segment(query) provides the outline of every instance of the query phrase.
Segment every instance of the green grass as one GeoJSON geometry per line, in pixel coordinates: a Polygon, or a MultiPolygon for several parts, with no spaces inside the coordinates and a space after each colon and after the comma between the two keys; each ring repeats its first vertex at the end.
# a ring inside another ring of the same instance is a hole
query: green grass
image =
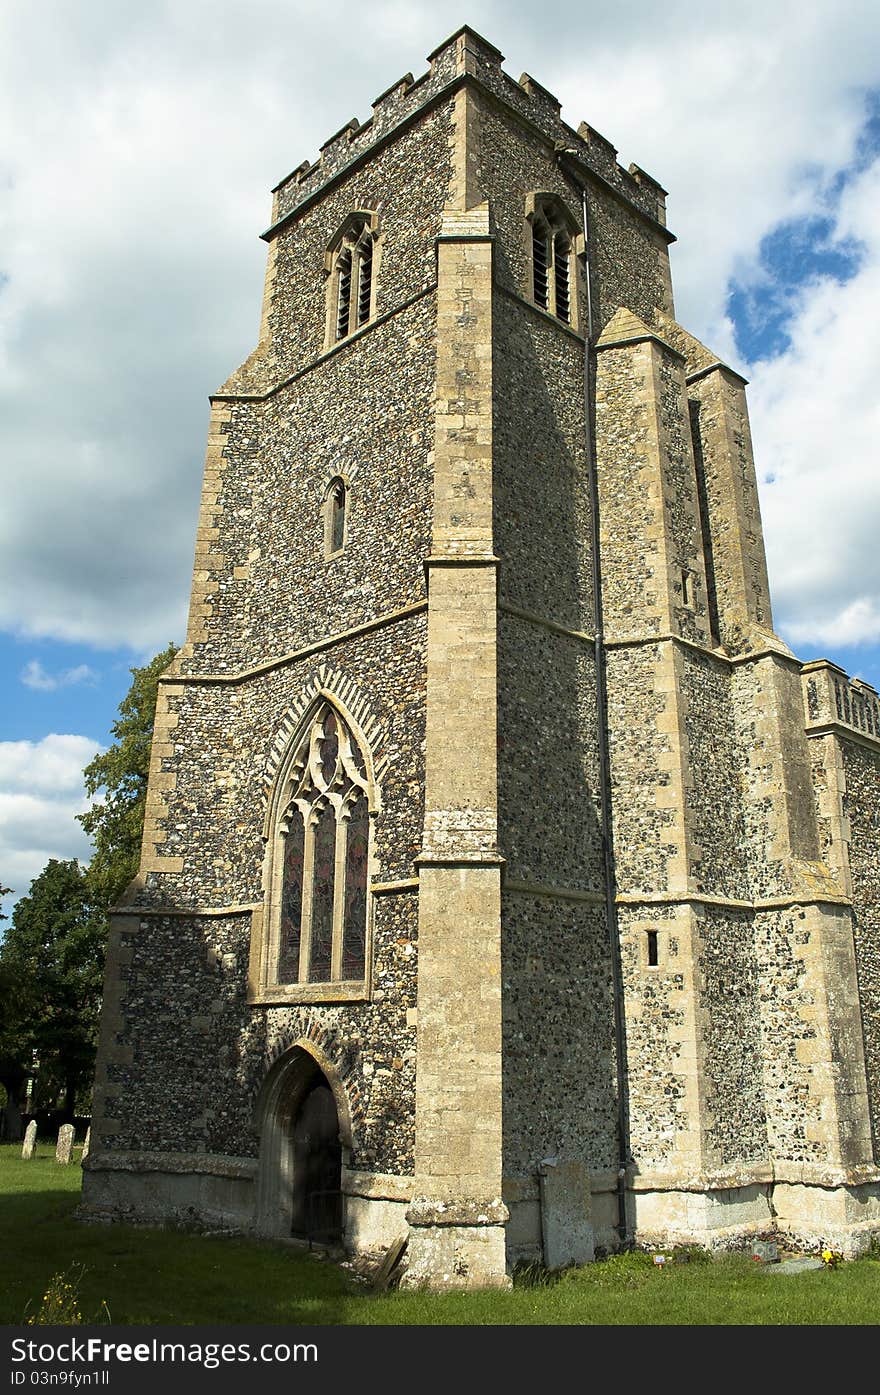
{"type": "Polygon", "coordinates": [[[116,1324],[392,1324],[532,1325],[876,1324],[880,1310],[880,1256],[846,1264],[838,1270],[783,1276],[736,1255],[656,1268],[648,1255],[626,1254],[536,1283],[525,1276],[511,1292],[432,1295],[421,1293],[371,1294],[338,1265],[283,1245],[154,1229],[82,1224],[73,1218],[82,1179],[79,1165],[58,1166],[50,1145],[40,1145],[35,1160],[22,1162],[19,1145],[0,1146],[0,1323],[20,1324],[35,1312],[54,1273],[83,1269],[77,1288],[84,1321],[109,1320],[116,1324]]]}

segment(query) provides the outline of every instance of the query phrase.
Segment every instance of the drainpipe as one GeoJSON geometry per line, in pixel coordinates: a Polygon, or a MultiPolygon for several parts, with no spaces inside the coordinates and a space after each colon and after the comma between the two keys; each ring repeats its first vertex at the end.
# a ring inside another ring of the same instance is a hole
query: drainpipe
{"type": "Polygon", "coordinates": [[[546,1189],[546,1181],[548,1169],[556,1165],[557,1159],[555,1156],[542,1160],[537,1169],[539,1196],[539,1210],[541,1238],[542,1261],[545,1267],[549,1269],[550,1252],[548,1234],[548,1223],[546,1189]]]}
{"type": "Polygon", "coordinates": [[[560,162],[567,157],[568,168],[564,171],[580,192],[585,248],[585,276],[587,311],[583,369],[585,446],[590,497],[590,536],[594,609],[594,631],[600,808],[602,823],[603,882],[605,917],[610,951],[616,1059],[618,1161],[617,1166],[617,1229],[621,1248],[627,1247],[629,1240],[626,1206],[626,1175],[632,1161],[629,1144],[628,1087],[626,1036],[619,929],[617,918],[607,709],[606,658],[600,558],[599,499],[593,419],[593,385],[595,369],[590,223],[586,187],[571,167],[571,159],[578,159],[576,150],[560,145],[555,149],[560,162]]]}

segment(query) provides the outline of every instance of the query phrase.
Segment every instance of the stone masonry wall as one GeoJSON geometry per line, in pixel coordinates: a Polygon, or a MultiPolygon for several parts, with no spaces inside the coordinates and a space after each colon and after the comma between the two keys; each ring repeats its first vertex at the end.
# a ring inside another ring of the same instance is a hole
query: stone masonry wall
{"type": "Polygon", "coordinates": [[[622,973],[626,1006],[626,1036],[628,1071],[628,1107],[630,1123],[630,1148],[639,1170],[667,1169],[679,1135],[688,1128],[690,1103],[684,1077],[684,1037],[687,1015],[686,967],[682,944],[683,929],[674,906],[621,907],[619,910],[622,973]],[[646,966],[646,929],[650,927],[662,942],[661,961],[656,968],[646,966]]]}
{"type": "Polygon", "coordinates": [[[412,1171],[415,1058],[415,1027],[406,1021],[416,999],[417,900],[414,894],[374,898],[374,1001],[357,1005],[250,1008],[246,1000],[250,923],[249,916],[204,917],[154,916],[133,919],[123,939],[132,956],[123,1008],[128,1022],[119,1042],[128,1054],[128,1064],[110,1066],[109,1081],[113,1094],[113,1131],[102,1138],[102,1148],[161,1153],[204,1153],[239,1158],[256,1157],[259,1142],[253,1119],[257,1093],[273,1060],[285,1046],[305,1036],[314,1039],[336,1068],[348,1097],[354,1132],[353,1167],[406,1175],[412,1171]]]}
{"type": "Polygon", "coordinates": [[[768,988],[759,978],[751,911],[700,906],[695,920],[699,943],[699,1001],[701,1040],[705,1063],[706,1147],[712,1166],[732,1168],[747,1161],[764,1162],[767,1151],[767,1131],[762,1066],[761,998],[768,988]]]}
{"type": "Polygon", "coordinates": [[[880,749],[844,739],[840,741],[846,781],[846,810],[851,834],[849,856],[853,890],[855,947],[868,1083],[868,1092],[875,1157],[880,1162],[880,749]]]}
{"type": "Polygon", "coordinates": [[[434,345],[431,297],[345,346],[310,373],[263,404],[232,402],[215,513],[218,536],[212,544],[213,562],[201,625],[183,662],[183,672],[238,672],[425,598],[421,561],[429,544],[434,345]],[[327,486],[336,474],[350,481],[346,547],[337,557],[325,560],[323,503],[327,486]]]}
{"type": "Polygon", "coordinates": [[[689,760],[689,780],[685,800],[694,842],[691,871],[696,890],[736,898],[748,898],[750,853],[742,795],[744,762],[734,710],[729,667],[720,660],[695,650],[686,650],[682,660],[683,682],[684,728],[689,760]]]}
{"type": "Polygon", "coordinates": [[[601,851],[597,788],[594,665],[592,650],[577,639],[566,637],[514,616],[502,615],[499,628],[499,830],[507,877],[580,891],[594,891],[601,886],[601,851]]]}
{"type": "Polygon", "coordinates": [[[203,546],[187,645],[162,693],[165,739],[155,781],[156,816],[149,827],[145,878],[139,903],[176,914],[129,916],[124,937],[130,963],[120,1005],[124,1029],[109,1080],[111,1128],[102,1147],[255,1156],[252,1113],[257,1091],[277,1052],[300,1036],[312,1036],[340,1073],[354,1123],[354,1168],[409,1175],[413,1169],[418,898],[410,888],[374,895],[371,1002],[252,1007],[246,1002],[251,906],[263,902],[264,811],[274,743],[288,713],[316,684],[356,694],[380,739],[381,807],[373,831],[373,874],[378,882],[414,881],[424,815],[426,589],[422,563],[430,545],[436,313],[434,244],[451,169],[452,115],[448,105],[383,150],[371,165],[337,185],[278,233],[263,342],[219,396],[203,513],[203,546]],[[347,214],[360,206],[379,209],[376,320],[325,355],[325,248],[347,214]],[[327,485],[337,473],[349,484],[345,548],[326,560],[322,505],[327,485]],[[230,908],[230,915],[198,916],[206,908],[230,908]]]}
{"type": "Polygon", "coordinates": [[[493,465],[495,550],[502,560],[499,599],[571,629],[592,633],[592,591],[589,543],[589,494],[585,472],[583,346],[543,313],[495,295],[495,419],[493,465]]]}
{"type": "Polygon", "coordinates": [[[544,1157],[576,1158],[597,1171],[615,1166],[614,1033],[606,925],[602,905],[511,892],[504,894],[502,908],[503,938],[502,956],[505,1095],[504,1178],[531,1178],[544,1157]]]}

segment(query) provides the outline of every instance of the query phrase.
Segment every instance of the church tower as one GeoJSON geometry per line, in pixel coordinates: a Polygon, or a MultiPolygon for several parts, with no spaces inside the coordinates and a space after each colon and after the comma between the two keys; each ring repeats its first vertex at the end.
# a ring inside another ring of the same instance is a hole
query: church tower
{"type": "Polygon", "coordinates": [[[503,1286],[520,1258],[561,1265],[625,1243],[745,1244],[758,1235],[858,1251],[880,1227],[876,1143],[880,1106],[880,706],[875,692],[826,662],[802,665],[774,634],[743,380],[675,322],[663,188],[589,126],[568,127],[553,96],[528,75],[512,80],[497,50],[466,27],[433,52],[424,76],[405,76],[275,188],[259,346],[213,398],[187,640],[160,683],[141,871],[113,915],[84,1214],[200,1222],[343,1243],[350,1252],[375,1252],[406,1236],[404,1284],[503,1286]]]}

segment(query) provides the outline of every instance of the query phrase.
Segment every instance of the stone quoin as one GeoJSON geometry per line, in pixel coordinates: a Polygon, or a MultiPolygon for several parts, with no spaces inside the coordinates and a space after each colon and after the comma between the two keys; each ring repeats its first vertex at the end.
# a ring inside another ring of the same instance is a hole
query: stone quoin
{"type": "Polygon", "coordinates": [[[880,1229],[880,701],[829,661],[801,664],[774,632],[743,379],[675,321],[663,188],[590,127],[565,124],[557,100],[532,77],[510,78],[496,49],[465,27],[432,53],[425,75],[401,79],[275,188],[259,346],[213,397],[187,640],[160,682],[140,873],[112,915],[90,1151],[84,1162],[83,1214],[309,1236],[366,1256],[406,1237],[404,1285],[505,1286],[516,1261],[582,1262],[622,1244],[744,1246],[757,1238],[858,1254],[880,1229]]]}

